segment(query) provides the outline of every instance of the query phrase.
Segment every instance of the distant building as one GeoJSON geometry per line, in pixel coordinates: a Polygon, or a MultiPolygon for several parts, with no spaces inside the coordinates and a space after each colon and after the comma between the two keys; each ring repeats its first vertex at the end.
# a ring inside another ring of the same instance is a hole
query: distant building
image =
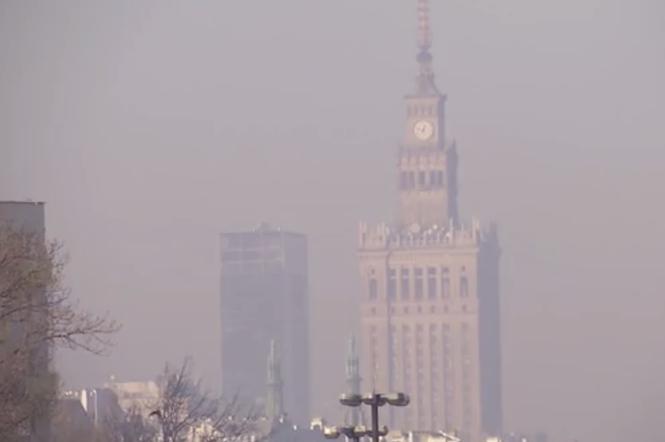
{"type": "Polygon", "coordinates": [[[0,223],[5,223],[19,230],[23,229],[33,233],[45,234],[45,204],[40,202],[0,201],[0,223]]]}
{"type": "Polygon", "coordinates": [[[145,418],[157,407],[160,394],[158,385],[154,381],[136,382],[117,382],[113,377],[109,382],[105,383],[104,387],[114,392],[117,398],[118,403],[121,409],[126,413],[136,410],[145,418]]]}
{"type": "MultiPolygon", "coordinates": [[[[30,235],[35,235],[39,242],[45,241],[45,203],[36,202],[0,201],[0,228],[24,232],[30,235]]],[[[39,312],[26,312],[19,318],[10,318],[6,323],[0,324],[0,340],[5,342],[0,348],[0,357],[4,351],[12,352],[11,345],[20,341],[30,332],[30,328],[44,319],[39,312]],[[9,339],[1,339],[6,336],[9,339]]],[[[50,357],[50,347],[44,342],[41,346],[32,349],[29,355],[29,360],[24,370],[27,376],[31,377],[36,385],[40,384],[44,385],[53,381],[49,371],[50,357]]],[[[47,414],[31,416],[29,433],[30,440],[36,442],[48,441],[50,437],[50,419],[47,414]]],[[[41,291],[32,295],[37,298],[45,296],[45,292],[41,291]]]]}
{"type": "Polygon", "coordinates": [[[309,416],[309,344],[307,241],[304,235],[274,229],[264,224],[254,231],[235,233],[225,233],[221,235],[221,348],[223,393],[228,396],[238,395],[245,400],[254,402],[260,397],[265,402],[265,358],[269,351],[271,341],[275,340],[279,346],[281,357],[281,375],[284,391],[283,406],[288,412],[291,421],[297,424],[307,423],[309,416]]]}
{"type": "Polygon", "coordinates": [[[119,404],[117,395],[111,389],[105,388],[90,388],[92,389],[75,390],[71,390],[64,393],[63,400],[74,400],[78,401],[90,420],[94,427],[101,427],[122,421],[124,417],[124,413],[119,404]]]}
{"type": "Polygon", "coordinates": [[[419,38],[418,69],[414,91],[405,98],[404,137],[397,156],[395,185],[398,203],[397,221],[373,226],[360,224],[358,239],[359,266],[363,290],[361,297],[361,363],[365,390],[402,391],[410,395],[412,403],[408,407],[386,411],[389,427],[406,431],[458,430],[463,442],[481,442],[485,435],[500,434],[502,421],[499,307],[499,244],[495,227],[483,230],[479,222],[464,223],[460,219],[458,208],[457,166],[458,158],[456,144],[445,137],[445,96],[438,89],[434,81],[429,20],[428,0],[418,0],[419,38]]]}

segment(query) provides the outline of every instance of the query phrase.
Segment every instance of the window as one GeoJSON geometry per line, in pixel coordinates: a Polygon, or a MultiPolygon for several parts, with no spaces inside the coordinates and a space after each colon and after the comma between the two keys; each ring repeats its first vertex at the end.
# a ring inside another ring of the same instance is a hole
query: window
{"type": "Polygon", "coordinates": [[[421,268],[417,268],[414,270],[415,276],[415,295],[416,299],[422,299],[424,293],[423,280],[423,269],[421,268]]]}
{"type": "Polygon", "coordinates": [[[450,296],[450,283],[449,272],[448,268],[442,268],[441,271],[441,296],[444,298],[449,298],[450,296]]]}
{"type": "Polygon", "coordinates": [[[413,171],[408,173],[408,187],[411,189],[415,188],[415,171],[414,173],[413,171]]]}
{"type": "Polygon", "coordinates": [[[408,176],[407,172],[401,172],[400,177],[400,189],[404,190],[408,188],[408,176]]]}
{"type": "Polygon", "coordinates": [[[436,268],[430,266],[427,271],[427,290],[429,299],[434,299],[436,296],[436,268]]]}
{"type": "Polygon", "coordinates": [[[387,293],[389,299],[394,300],[396,297],[397,288],[396,275],[396,270],[392,268],[388,270],[387,293]]]}
{"type": "Polygon", "coordinates": [[[378,296],[377,279],[373,276],[371,276],[369,280],[369,298],[373,300],[377,298],[378,296]]]}
{"type": "Polygon", "coordinates": [[[410,297],[409,284],[409,269],[407,268],[402,268],[401,271],[401,295],[402,299],[407,299],[410,297]]]}
{"type": "Polygon", "coordinates": [[[426,174],[424,171],[420,171],[418,175],[418,184],[420,188],[424,188],[426,183],[426,174]]]}
{"type": "Polygon", "coordinates": [[[466,276],[464,274],[460,279],[460,297],[465,298],[469,296],[468,280],[466,276]]]}
{"type": "Polygon", "coordinates": [[[444,174],[444,172],[442,171],[438,171],[437,174],[437,184],[441,187],[445,187],[444,174]]]}
{"type": "Polygon", "coordinates": [[[437,172],[435,171],[430,171],[429,186],[430,187],[435,187],[439,185],[437,177],[437,172]]]}

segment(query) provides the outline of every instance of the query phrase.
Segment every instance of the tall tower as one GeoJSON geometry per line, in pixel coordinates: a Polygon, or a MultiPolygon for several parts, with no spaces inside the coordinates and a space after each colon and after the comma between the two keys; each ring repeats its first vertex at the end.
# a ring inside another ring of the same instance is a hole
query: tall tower
{"type": "Polygon", "coordinates": [[[501,428],[501,396],[498,271],[499,247],[495,228],[483,229],[478,221],[467,223],[460,221],[457,206],[457,155],[455,145],[445,138],[444,97],[435,86],[432,64],[428,0],[418,0],[418,45],[416,86],[413,94],[406,96],[406,124],[397,163],[398,201],[397,222],[372,226],[362,223],[359,228],[358,249],[360,273],[363,289],[361,296],[361,346],[362,376],[379,391],[404,391],[411,396],[410,406],[393,411],[391,424],[394,429],[431,431],[444,430],[461,432],[464,441],[480,442],[484,435],[497,435],[501,428]]]}

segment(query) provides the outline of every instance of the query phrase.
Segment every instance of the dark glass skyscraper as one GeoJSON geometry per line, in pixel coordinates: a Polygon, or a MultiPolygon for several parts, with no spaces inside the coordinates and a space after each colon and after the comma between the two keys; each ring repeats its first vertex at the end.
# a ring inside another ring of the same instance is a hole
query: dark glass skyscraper
{"type": "MultiPolygon", "coordinates": [[[[20,232],[34,239],[25,241],[24,246],[29,248],[38,247],[45,241],[45,204],[40,202],[16,201],[0,201],[0,232],[20,232]]],[[[42,328],[43,312],[39,309],[19,309],[17,313],[6,315],[4,322],[0,322],[0,360],[4,353],[16,354],[15,346],[23,347],[26,336],[33,335],[42,328]]],[[[49,370],[51,354],[51,346],[44,341],[30,348],[29,356],[23,371],[32,380],[31,384],[41,385],[51,380],[49,370]]],[[[31,442],[44,442],[50,440],[50,419],[47,413],[37,412],[30,417],[29,427],[27,431],[31,442]]],[[[42,305],[45,293],[42,289],[31,294],[31,304],[37,300],[37,305],[42,305]]],[[[26,253],[31,256],[28,261],[35,255],[40,255],[35,250],[16,249],[7,253],[16,257],[16,253],[26,253]]],[[[13,278],[3,271],[1,277],[13,278]]],[[[7,285],[10,281],[0,281],[7,285]]],[[[1,249],[7,244],[0,244],[1,249]]]]}
{"type": "Polygon", "coordinates": [[[271,340],[275,340],[280,349],[285,411],[294,423],[305,424],[309,418],[309,318],[307,252],[307,241],[304,235],[282,231],[263,225],[254,231],[222,234],[221,257],[221,313],[222,335],[221,343],[223,391],[225,395],[238,395],[248,401],[265,400],[266,356],[269,352],[271,340]]]}

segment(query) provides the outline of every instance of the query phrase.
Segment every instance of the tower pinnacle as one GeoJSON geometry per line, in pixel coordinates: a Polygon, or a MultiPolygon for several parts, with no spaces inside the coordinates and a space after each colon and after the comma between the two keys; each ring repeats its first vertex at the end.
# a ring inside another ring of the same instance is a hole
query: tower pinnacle
{"type": "Polygon", "coordinates": [[[421,51],[428,51],[431,46],[431,32],[430,28],[429,5],[429,0],[418,0],[418,45],[421,51]]]}
{"type": "Polygon", "coordinates": [[[417,93],[420,95],[439,95],[439,91],[434,83],[434,76],[432,66],[432,57],[429,51],[432,44],[432,38],[430,22],[430,13],[429,0],[417,0],[418,36],[418,42],[419,52],[417,56],[417,61],[419,65],[419,73],[417,77],[417,93]]]}

